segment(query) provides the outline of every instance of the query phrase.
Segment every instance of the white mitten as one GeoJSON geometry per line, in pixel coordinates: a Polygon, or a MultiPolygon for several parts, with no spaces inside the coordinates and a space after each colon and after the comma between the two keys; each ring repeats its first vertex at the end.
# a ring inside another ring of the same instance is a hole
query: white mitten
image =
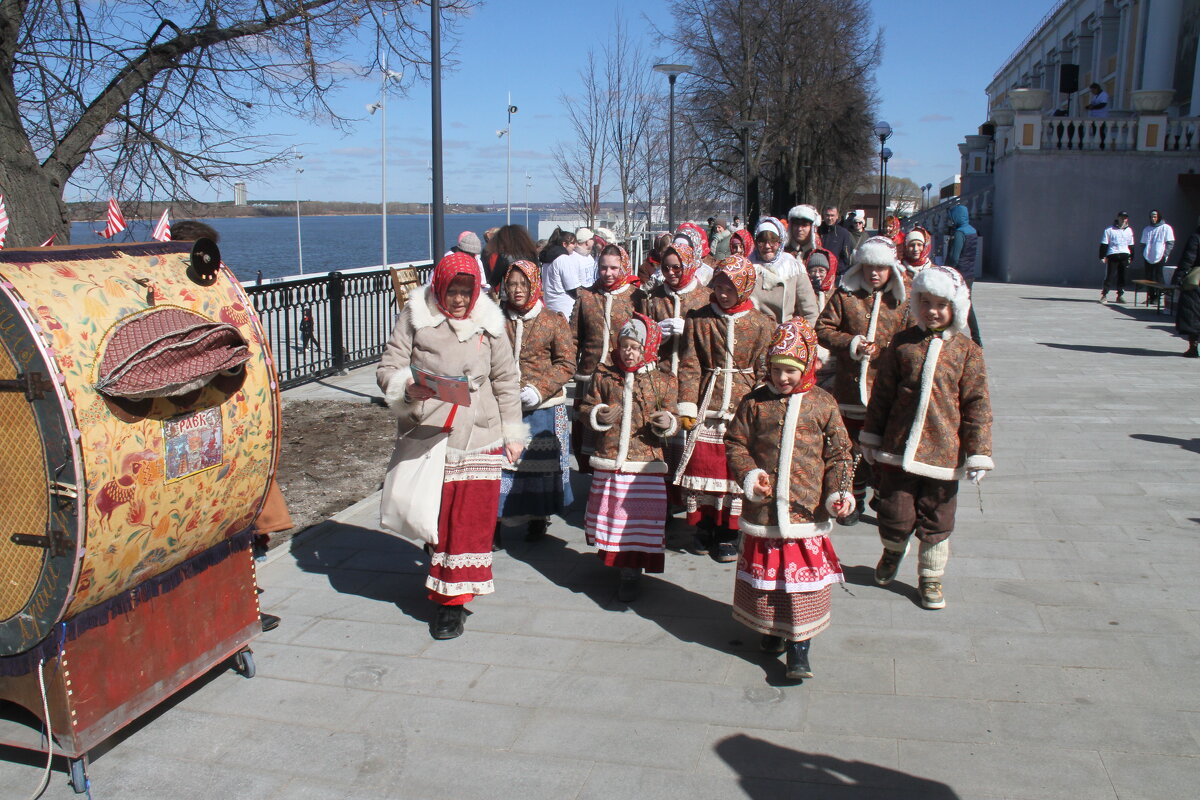
{"type": "Polygon", "coordinates": [[[967,479],[974,485],[979,485],[986,475],[987,470],[979,469],[967,470],[966,475],[967,479]]]}
{"type": "Polygon", "coordinates": [[[541,402],[541,397],[537,390],[531,386],[524,386],[520,391],[520,400],[523,408],[527,410],[537,407],[541,402]]]}

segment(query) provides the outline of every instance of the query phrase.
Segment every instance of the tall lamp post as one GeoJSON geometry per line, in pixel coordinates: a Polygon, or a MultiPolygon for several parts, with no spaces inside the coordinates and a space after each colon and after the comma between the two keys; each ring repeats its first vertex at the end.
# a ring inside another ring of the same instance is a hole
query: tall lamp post
{"type": "Polygon", "coordinates": [[[298,166],[298,161],[304,157],[302,153],[294,151],[293,156],[297,161],[297,165],[295,169],[295,193],[297,236],[298,262],[300,274],[304,274],[301,230],[299,181],[304,169],[298,166]]]}
{"type": "Polygon", "coordinates": [[[512,153],[511,123],[512,115],[518,111],[517,107],[511,103],[511,92],[508,97],[506,129],[497,131],[497,136],[502,138],[507,136],[507,155],[506,178],[506,225],[511,225],[511,151],[512,153]]]}
{"type": "Polygon", "coordinates": [[[656,71],[667,75],[669,82],[669,118],[668,125],[669,153],[668,157],[669,167],[668,190],[668,228],[673,231],[675,227],[675,205],[674,182],[675,171],[674,156],[674,102],[675,86],[678,75],[690,72],[692,68],[690,65],[674,64],[657,64],[652,68],[656,71]]]}
{"type": "Polygon", "coordinates": [[[372,116],[377,110],[381,112],[381,207],[382,229],[381,233],[382,249],[382,268],[387,269],[389,262],[388,258],[387,203],[387,118],[386,107],[387,85],[389,80],[399,80],[403,77],[402,73],[387,69],[385,56],[382,67],[381,93],[379,101],[365,106],[372,116]]]}
{"type": "Polygon", "coordinates": [[[525,226],[528,232],[529,226],[529,218],[530,214],[529,199],[529,190],[532,185],[532,177],[528,170],[525,172],[525,226]]]}
{"type": "Polygon", "coordinates": [[[890,148],[884,147],[881,152],[881,156],[883,167],[883,172],[882,176],[883,180],[883,196],[885,203],[887,198],[888,174],[888,163],[893,154],[890,148]]]}
{"type": "Polygon", "coordinates": [[[436,244],[436,250],[431,249],[431,257],[445,246],[444,219],[442,146],[441,71],[441,47],[440,32],[441,0],[434,0],[430,3],[431,13],[430,42],[431,48],[431,135],[432,162],[432,239],[436,244]]]}
{"type": "Polygon", "coordinates": [[[880,120],[874,127],[874,133],[880,142],[880,168],[879,211],[880,215],[878,228],[881,233],[884,229],[884,218],[886,214],[885,206],[886,184],[885,170],[887,158],[890,158],[891,152],[883,146],[893,133],[892,127],[885,121],[880,120]]]}
{"type": "Polygon", "coordinates": [[[932,195],[931,191],[932,187],[932,183],[926,183],[923,188],[926,194],[925,203],[926,207],[932,205],[932,195]]]}

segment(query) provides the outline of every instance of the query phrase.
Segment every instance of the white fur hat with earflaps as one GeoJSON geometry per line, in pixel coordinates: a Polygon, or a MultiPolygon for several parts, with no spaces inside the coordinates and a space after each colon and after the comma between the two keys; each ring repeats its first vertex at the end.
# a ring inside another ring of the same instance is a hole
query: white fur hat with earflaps
{"type": "Polygon", "coordinates": [[[968,318],[970,310],[970,291],[960,273],[951,267],[941,266],[931,266],[918,273],[912,282],[910,301],[918,325],[923,329],[927,327],[917,310],[921,294],[927,294],[951,301],[953,312],[953,321],[943,334],[944,339],[956,332],[968,335],[968,318]]]}

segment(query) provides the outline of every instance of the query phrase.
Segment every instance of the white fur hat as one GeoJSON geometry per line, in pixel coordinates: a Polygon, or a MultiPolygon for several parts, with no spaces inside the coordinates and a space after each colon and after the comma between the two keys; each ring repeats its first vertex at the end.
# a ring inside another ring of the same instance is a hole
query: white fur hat
{"type": "MultiPolygon", "coordinates": [[[[960,273],[955,269],[944,266],[930,266],[920,271],[913,280],[911,292],[911,303],[915,313],[921,295],[928,294],[949,300],[953,309],[953,321],[943,334],[944,339],[956,332],[968,335],[968,317],[970,309],[970,298],[969,289],[960,273]]],[[[915,314],[920,328],[927,329],[919,314],[915,314]]]]}
{"type": "Polygon", "coordinates": [[[872,291],[863,276],[864,265],[887,266],[892,270],[886,287],[901,304],[907,298],[902,275],[902,269],[897,257],[897,250],[893,241],[884,236],[872,236],[864,241],[854,252],[851,268],[841,276],[840,285],[849,292],[861,290],[872,291]]]}
{"type": "Polygon", "coordinates": [[[790,209],[788,213],[788,220],[807,220],[816,223],[819,219],[819,214],[817,210],[814,206],[807,204],[800,204],[790,209]]]}
{"type": "Polygon", "coordinates": [[[617,244],[617,239],[616,234],[611,229],[603,227],[598,227],[595,231],[596,235],[605,240],[606,244],[617,244]]]}

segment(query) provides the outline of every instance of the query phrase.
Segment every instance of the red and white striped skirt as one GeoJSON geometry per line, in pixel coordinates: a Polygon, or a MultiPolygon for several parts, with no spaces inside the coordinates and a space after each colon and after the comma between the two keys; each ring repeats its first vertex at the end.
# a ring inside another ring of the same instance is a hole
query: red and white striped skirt
{"type": "Polygon", "coordinates": [[[438,530],[439,541],[434,550],[426,583],[431,599],[442,604],[464,604],[475,595],[492,593],[494,589],[492,574],[492,546],[499,503],[501,465],[503,461],[502,448],[484,452],[448,457],[442,491],[438,530]]]}
{"type": "Polygon", "coordinates": [[[820,536],[804,539],[777,539],[752,536],[743,532],[735,581],[733,615],[736,620],[758,632],[778,636],[790,641],[807,640],[825,629],[830,623],[831,585],[845,581],[837,555],[828,537],[820,536]]]}
{"type": "Polygon", "coordinates": [[[664,572],[665,548],[665,525],[667,510],[666,483],[663,475],[632,474],[597,469],[594,473],[585,516],[585,533],[588,544],[596,546],[602,562],[610,566],[638,568],[651,573],[664,572]]]}
{"type": "Polygon", "coordinates": [[[711,422],[699,423],[700,427],[695,434],[696,439],[685,467],[677,483],[683,494],[689,524],[695,525],[703,518],[711,519],[716,525],[726,527],[731,530],[737,530],[742,504],[742,493],[738,484],[729,473],[724,442],[725,423],[711,422]]]}

